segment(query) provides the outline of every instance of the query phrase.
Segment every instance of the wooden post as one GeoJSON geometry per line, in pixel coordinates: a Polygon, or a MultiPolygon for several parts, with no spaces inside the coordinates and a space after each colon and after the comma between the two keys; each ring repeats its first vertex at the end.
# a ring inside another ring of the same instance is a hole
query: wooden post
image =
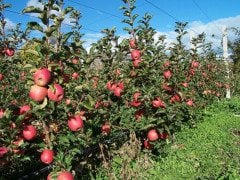
{"type": "MultiPolygon", "coordinates": [[[[229,74],[230,72],[229,67],[228,56],[228,52],[227,37],[227,27],[225,26],[224,25],[222,30],[223,32],[223,40],[222,38],[223,46],[223,56],[226,68],[227,77],[228,83],[230,80],[229,74]]],[[[229,99],[231,97],[230,92],[230,88],[226,88],[226,98],[229,99]]]]}

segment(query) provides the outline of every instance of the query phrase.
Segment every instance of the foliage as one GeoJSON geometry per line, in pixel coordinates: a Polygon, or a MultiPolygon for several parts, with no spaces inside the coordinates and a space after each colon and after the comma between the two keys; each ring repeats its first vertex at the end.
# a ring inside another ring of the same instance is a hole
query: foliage
{"type": "Polygon", "coordinates": [[[159,157],[153,157],[144,153],[142,153],[136,158],[129,156],[128,169],[123,172],[122,169],[122,161],[124,161],[124,156],[114,156],[111,166],[110,173],[107,168],[102,169],[98,174],[97,179],[101,179],[110,174],[113,177],[122,177],[122,173],[135,172],[124,178],[137,177],[136,179],[146,179],[160,177],[164,179],[239,179],[240,175],[239,162],[239,142],[240,138],[239,129],[240,129],[239,122],[239,117],[232,111],[232,107],[239,106],[239,97],[230,101],[226,101],[215,103],[207,108],[205,112],[210,116],[205,116],[204,121],[196,124],[198,125],[194,128],[184,127],[181,132],[175,132],[175,139],[165,147],[165,151],[167,151],[168,155],[163,154],[159,157]]]}
{"type": "MultiPolygon", "coordinates": [[[[143,148],[156,155],[167,154],[165,146],[174,137],[174,133],[182,129],[185,125],[194,126],[202,117],[203,111],[206,106],[225,97],[226,82],[223,63],[217,59],[203,33],[193,40],[195,48],[188,50],[183,43],[183,37],[187,34],[186,27],[187,23],[176,23],[177,40],[168,47],[164,35],[155,40],[157,33],[150,25],[151,15],[147,13],[138,20],[138,14],[134,14],[135,0],[124,1],[123,12],[124,16],[123,23],[127,24],[125,29],[129,34],[129,38],[121,40],[116,34],[116,28],[109,28],[102,30],[103,37],[93,44],[89,52],[84,49],[82,38],[80,20],[82,14],[71,7],[65,7],[63,1],[47,0],[49,1],[41,1],[42,7],[26,7],[22,13],[34,13],[38,15],[39,21],[28,23],[26,34],[32,31],[38,31],[42,33],[41,37],[29,38],[16,53],[14,48],[21,44],[20,40],[16,46],[9,46],[11,42],[4,33],[1,34],[3,51],[2,52],[0,67],[2,89],[0,93],[2,100],[0,104],[0,131],[1,163],[4,168],[10,170],[2,176],[16,178],[18,173],[12,171],[17,163],[27,163],[34,159],[38,159],[37,164],[43,164],[38,157],[44,149],[54,150],[54,160],[50,163],[52,168],[51,176],[57,177],[60,171],[70,171],[77,178],[94,176],[99,164],[108,162],[125,148],[118,148],[126,142],[126,138],[121,138],[111,145],[104,143],[116,138],[122,131],[130,135],[130,142],[125,144],[126,148],[135,149],[136,153],[131,155],[136,158],[143,148]],[[71,32],[62,32],[63,20],[68,16],[72,18],[73,27],[71,32]],[[99,151],[88,154],[85,159],[78,156],[85,157],[84,153],[86,149],[96,144],[99,151]],[[151,140],[149,132],[154,129],[155,141],[151,140]],[[30,133],[26,135],[29,126],[33,129],[30,133]],[[44,26],[40,26],[41,22],[44,26]]],[[[123,160],[126,165],[124,172],[128,167],[128,160],[126,156],[123,160]]],[[[3,24],[0,29],[5,33],[3,24]]]]}

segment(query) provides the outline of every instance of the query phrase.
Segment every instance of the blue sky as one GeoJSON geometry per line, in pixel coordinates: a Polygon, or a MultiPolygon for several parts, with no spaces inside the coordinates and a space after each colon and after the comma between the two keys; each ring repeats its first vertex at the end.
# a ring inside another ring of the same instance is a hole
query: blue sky
{"type": "MultiPolygon", "coordinates": [[[[240,4],[239,0],[136,0],[136,8],[135,12],[141,16],[147,12],[153,15],[153,18],[150,25],[155,28],[160,33],[166,34],[171,39],[174,35],[174,28],[176,20],[185,22],[189,22],[189,28],[194,30],[195,33],[205,31],[210,37],[213,33],[220,37],[222,25],[225,25],[229,27],[236,26],[240,27],[240,4]]],[[[87,35],[84,37],[91,42],[99,36],[102,29],[107,28],[116,27],[118,34],[123,35],[126,33],[122,30],[125,25],[121,23],[121,19],[123,16],[120,8],[124,3],[120,0],[64,0],[65,4],[76,8],[81,12],[83,17],[81,18],[80,23],[84,26],[82,32],[87,35]]],[[[37,2],[37,0],[5,0],[4,2],[13,4],[10,10],[16,12],[21,12],[24,7],[28,4],[33,4],[37,2]]],[[[11,23],[21,23],[25,25],[28,20],[36,20],[36,18],[17,14],[12,12],[6,12],[6,16],[11,23]]]]}

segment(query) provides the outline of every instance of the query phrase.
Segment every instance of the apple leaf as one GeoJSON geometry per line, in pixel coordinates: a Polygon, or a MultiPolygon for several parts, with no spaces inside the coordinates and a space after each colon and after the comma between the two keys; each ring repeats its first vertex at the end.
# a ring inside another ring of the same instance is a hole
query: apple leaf
{"type": "Polygon", "coordinates": [[[31,6],[24,8],[22,12],[23,13],[42,13],[43,10],[41,8],[32,6],[31,6]]]}
{"type": "Polygon", "coordinates": [[[41,25],[36,22],[28,22],[27,26],[27,30],[39,30],[37,31],[43,32],[43,27],[41,26],[39,26],[41,25]]]}
{"type": "Polygon", "coordinates": [[[64,12],[63,10],[64,15],[69,13],[69,12],[73,11],[74,8],[70,6],[66,8],[65,7],[64,12]]]}
{"type": "Polygon", "coordinates": [[[63,44],[67,44],[66,43],[73,33],[74,32],[69,32],[65,34],[64,35],[61,43],[63,44]]]}

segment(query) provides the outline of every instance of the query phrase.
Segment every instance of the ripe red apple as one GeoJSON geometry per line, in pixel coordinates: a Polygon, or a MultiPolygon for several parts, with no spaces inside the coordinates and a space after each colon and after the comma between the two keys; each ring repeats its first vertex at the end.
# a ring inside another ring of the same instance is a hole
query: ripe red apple
{"type": "Polygon", "coordinates": [[[168,61],[164,62],[163,66],[166,68],[167,67],[171,64],[169,63],[171,62],[168,61]]]}
{"type": "Polygon", "coordinates": [[[169,136],[168,132],[164,131],[160,133],[159,134],[159,138],[164,140],[168,138],[169,136]]]}
{"type": "Polygon", "coordinates": [[[156,129],[152,129],[148,131],[147,136],[148,140],[150,141],[154,141],[158,140],[159,136],[159,135],[156,129]]]}
{"type": "Polygon", "coordinates": [[[4,75],[2,74],[0,74],[0,81],[2,81],[4,77],[4,75]]]}
{"type": "Polygon", "coordinates": [[[148,140],[144,140],[143,143],[143,147],[146,149],[150,149],[154,146],[151,144],[150,143],[148,140]]]}
{"type": "Polygon", "coordinates": [[[47,96],[48,90],[47,88],[36,85],[33,85],[30,90],[29,94],[30,98],[31,98],[35,101],[39,102],[43,101],[46,96],[47,96]]]}
{"type": "Polygon", "coordinates": [[[121,88],[117,86],[113,91],[115,96],[120,97],[121,96],[122,88],[121,88]]]}
{"type": "Polygon", "coordinates": [[[137,59],[132,61],[134,67],[139,67],[139,64],[143,61],[141,59],[137,59]]]}
{"type": "Polygon", "coordinates": [[[74,64],[78,64],[79,60],[79,59],[80,58],[76,57],[72,59],[72,63],[74,64]]]}
{"type": "Polygon", "coordinates": [[[167,79],[168,79],[172,76],[172,72],[170,70],[166,70],[165,72],[164,70],[163,76],[167,79]]]}
{"type": "Polygon", "coordinates": [[[28,125],[24,127],[23,133],[23,137],[27,140],[29,140],[29,141],[34,139],[34,137],[35,139],[37,135],[37,131],[36,128],[32,125],[28,125]]]}
{"type": "Polygon", "coordinates": [[[132,60],[139,60],[141,56],[141,52],[138,50],[132,50],[131,52],[131,56],[132,60]]]}
{"type": "Polygon", "coordinates": [[[19,113],[20,115],[24,114],[31,110],[31,109],[30,105],[25,105],[21,107],[20,106],[19,113]]]}
{"type": "Polygon", "coordinates": [[[192,105],[193,107],[194,102],[193,104],[193,100],[189,99],[186,101],[186,104],[191,107],[192,105]]]}
{"type": "Polygon", "coordinates": [[[68,119],[68,125],[70,129],[70,130],[75,131],[77,131],[81,129],[82,127],[83,129],[83,124],[84,126],[83,121],[80,116],[81,115],[76,115],[71,117],[68,119]]]}
{"type": "Polygon", "coordinates": [[[41,87],[48,85],[50,82],[52,78],[51,70],[50,72],[47,68],[43,68],[38,70],[34,73],[33,77],[35,84],[39,86],[43,86],[41,87]]]}
{"type": "Polygon", "coordinates": [[[70,172],[66,171],[63,171],[59,173],[57,179],[58,180],[74,180],[74,178],[72,174],[70,172]]]}
{"type": "Polygon", "coordinates": [[[103,125],[102,124],[101,131],[102,133],[106,135],[110,133],[111,132],[111,128],[110,124],[106,123],[103,125]]]}
{"type": "Polygon", "coordinates": [[[0,148],[0,158],[4,157],[4,156],[9,150],[7,147],[3,146],[1,147],[0,148]]]}
{"type": "Polygon", "coordinates": [[[131,49],[136,49],[137,47],[136,40],[133,38],[132,37],[129,41],[129,45],[131,49]]]}
{"type": "Polygon", "coordinates": [[[62,100],[64,96],[64,91],[61,85],[57,84],[52,85],[54,86],[54,87],[53,91],[50,87],[47,91],[47,94],[49,99],[53,101],[58,102],[62,100]]]}
{"type": "Polygon", "coordinates": [[[79,78],[79,74],[76,72],[75,71],[72,75],[73,80],[74,79],[78,79],[79,78]]]}
{"type": "Polygon", "coordinates": [[[188,83],[187,82],[183,82],[182,85],[182,86],[186,88],[187,86],[188,88],[188,83]]]}
{"type": "Polygon", "coordinates": [[[166,108],[166,106],[164,102],[158,97],[158,98],[152,101],[152,103],[153,107],[159,108],[157,107],[166,108]]]}
{"type": "Polygon", "coordinates": [[[5,115],[5,110],[4,109],[0,109],[0,119],[4,117],[5,115]]]}
{"type": "Polygon", "coordinates": [[[192,61],[191,64],[192,69],[193,68],[197,68],[199,66],[199,62],[197,61],[192,61]]]}
{"type": "Polygon", "coordinates": [[[15,50],[12,48],[5,48],[4,51],[5,54],[9,57],[13,56],[15,54],[15,50]]]}
{"type": "Polygon", "coordinates": [[[53,150],[48,149],[44,149],[41,154],[40,157],[41,161],[46,164],[48,164],[52,163],[54,157],[54,153],[53,150]]]}

